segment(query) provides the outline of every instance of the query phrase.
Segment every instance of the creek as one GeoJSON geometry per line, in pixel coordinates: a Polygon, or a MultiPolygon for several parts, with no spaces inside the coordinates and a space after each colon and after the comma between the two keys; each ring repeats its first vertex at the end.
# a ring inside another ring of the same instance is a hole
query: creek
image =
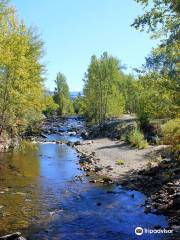
{"type": "Polygon", "coordinates": [[[61,240],[106,240],[161,239],[170,239],[167,234],[144,234],[140,237],[135,235],[134,231],[137,226],[152,229],[156,224],[166,228],[168,224],[166,217],[162,215],[148,214],[144,213],[144,206],[145,197],[141,192],[125,190],[120,186],[114,185],[100,185],[89,182],[88,178],[80,168],[78,154],[73,148],[65,144],[55,144],[50,141],[73,141],[82,140],[78,134],[72,136],[68,133],[70,128],[83,127],[83,122],[75,118],[69,118],[60,126],[61,134],[56,133],[48,135],[47,139],[48,143],[31,144],[23,151],[12,153],[0,153],[0,159],[1,163],[0,170],[0,235],[9,233],[19,231],[26,237],[31,240],[40,239],[61,240]],[[75,177],[80,175],[83,175],[80,182],[75,177]]]}

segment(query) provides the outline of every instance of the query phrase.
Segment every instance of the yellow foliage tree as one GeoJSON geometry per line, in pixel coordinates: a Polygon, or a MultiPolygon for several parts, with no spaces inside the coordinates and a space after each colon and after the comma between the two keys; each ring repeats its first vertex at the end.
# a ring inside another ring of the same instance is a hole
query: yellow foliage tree
{"type": "Polygon", "coordinates": [[[43,43],[34,32],[32,29],[27,29],[24,23],[18,20],[15,9],[11,8],[0,0],[0,76],[0,135],[4,129],[7,128],[11,129],[15,125],[22,125],[26,126],[35,120],[40,118],[43,107],[43,85],[42,72],[45,70],[40,61],[42,54],[42,49],[43,43]]]}

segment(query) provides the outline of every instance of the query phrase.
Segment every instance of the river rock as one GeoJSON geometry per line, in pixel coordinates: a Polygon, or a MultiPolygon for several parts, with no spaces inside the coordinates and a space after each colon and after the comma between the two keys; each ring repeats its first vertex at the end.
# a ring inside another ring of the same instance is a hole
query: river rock
{"type": "Polygon", "coordinates": [[[61,141],[56,141],[56,144],[63,144],[63,142],[61,141]]]}
{"type": "Polygon", "coordinates": [[[113,170],[113,167],[109,165],[105,167],[107,168],[105,169],[109,170],[113,170]]]}
{"type": "Polygon", "coordinates": [[[98,182],[97,181],[96,179],[92,179],[90,180],[89,181],[89,182],[94,183],[98,182]]]}
{"type": "Polygon", "coordinates": [[[73,147],[74,145],[74,143],[70,141],[69,142],[68,140],[67,145],[73,147]]]}
{"type": "Polygon", "coordinates": [[[80,145],[81,145],[81,142],[79,141],[78,141],[74,142],[74,144],[75,146],[80,145]]]}
{"type": "Polygon", "coordinates": [[[20,232],[18,232],[10,234],[0,237],[0,240],[26,240],[26,238],[22,237],[20,232]]]}
{"type": "Polygon", "coordinates": [[[177,193],[173,195],[173,204],[174,208],[177,208],[178,209],[180,205],[180,193],[177,193]]]}
{"type": "Polygon", "coordinates": [[[112,184],[113,183],[112,179],[108,177],[104,177],[103,179],[103,183],[108,184],[112,184]]]}
{"type": "Polygon", "coordinates": [[[98,172],[102,170],[104,168],[97,166],[95,166],[94,169],[95,172],[98,172]]]}
{"type": "Polygon", "coordinates": [[[77,134],[74,130],[74,132],[69,132],[67,133],[71,136],[75,136],[77,134]]]}
{"type": "Polygon", "coordinates": [[[87,139],[89,137],[89,133],[87,131],[83,131],[81,134],[81,136],[83,139],[87,139]]]}
{"type": "Polygon", "coordinates": [[[145,213],[150,213],[151,211],[151,206],[150,205],[146,205],[145,209],[144,210],[145,213]]]}
{"type": "Polygon", "coordinates": [[[100,203],[95,204],[98,206],[101,206],[103,204],[99,202],[100,203]]]}
{"type": "Polygon", "coordinates": [[[79,175],[80,176],[75,176],[75,180],[83,181],[81,180],[83,180],[83,176],[79,175]]]}

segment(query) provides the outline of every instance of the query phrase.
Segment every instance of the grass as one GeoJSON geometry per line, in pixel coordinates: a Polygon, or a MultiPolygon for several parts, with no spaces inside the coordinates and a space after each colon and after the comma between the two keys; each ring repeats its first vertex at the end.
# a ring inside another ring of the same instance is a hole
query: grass
{"type": "Polygon", "coordinates": [[[138,148],[139,149],[143,149],[148,147],[148,143],[147,142],[144,138],[144,136],[139,129],[135,129],[133,130],[128,134],[127,138],[126,138],[129,143],[133,146],[138,148]]]}
{"type": "Polygon", "coordinates": [[[124,161],[122,160],[117,160],[116,163],[118,165],[124,165],[124,161]]]}

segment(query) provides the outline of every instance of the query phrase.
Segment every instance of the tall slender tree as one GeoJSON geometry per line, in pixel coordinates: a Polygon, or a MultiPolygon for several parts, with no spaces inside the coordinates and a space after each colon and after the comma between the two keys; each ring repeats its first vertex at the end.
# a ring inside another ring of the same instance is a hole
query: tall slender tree
{"type": "Polygon", "coordinates": [[[55,90],[54,97],[55,102],[59,105],[58,111],[61,116],[65,114],[68,114],[72,112],[72,103],[70,99],[70,94],[69,89],[65,75],[59,72],[57,75],[55,82],[56,86],[55,90]]]}

